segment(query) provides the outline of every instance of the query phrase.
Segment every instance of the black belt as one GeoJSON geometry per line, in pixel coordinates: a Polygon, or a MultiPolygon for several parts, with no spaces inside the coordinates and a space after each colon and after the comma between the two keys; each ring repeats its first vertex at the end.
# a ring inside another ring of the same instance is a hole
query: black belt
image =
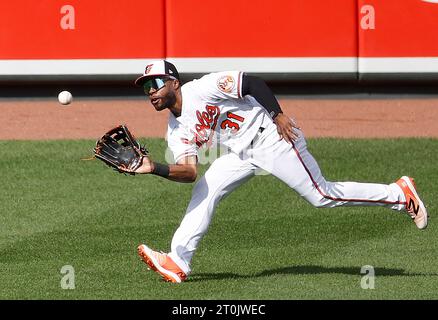
{"type": "MultiPolygon", "coordinates": [[[[260,127],[258,130],[259,133],[262,133],[265,129],[266,128],[260,127]]],[[[254,137],[255,138],[251,141],[251,145],[253,145],[254,144],[257,137],[258,136],[254,137]]]]}

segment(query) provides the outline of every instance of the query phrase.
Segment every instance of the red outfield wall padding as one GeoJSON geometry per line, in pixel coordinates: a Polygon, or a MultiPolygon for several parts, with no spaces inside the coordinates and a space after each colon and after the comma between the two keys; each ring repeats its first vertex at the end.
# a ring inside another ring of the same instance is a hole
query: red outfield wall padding
{"type": "Polygon", "coordinates": [[[359,5],[358,9],[359,13],[358,25],[359,33],[359,57],[438,57],[438,3],[433,3],[433,1],[415,0],[358,0],[359,5]]]}
{"type": "Polygon", "coordinates": [[[204,63],[218,67],[218,61],[233,62],[237,65],[247,62],[248,71],[264,69],[260,72],[309,74],[316,73],[350,73],[356,75],[379,73],[388,75],[399,73],[438,74],[438,0],[270,0],[228,0],[216,1],[194,0],[132,0],[128,2],[121,0],[37,0],[1,0],[0,5],[0,76],[44,74],[110,74],[137,73],[143,59],[176,58],[191,73],[192,63],[198,68],[198,59],[183,59],[188,58],[205,58],[204,63]],[[61,63],[64,68],[61,72],[58,65],[53,65],[53,60],[59,59],[71,60],[61,63]],[[129,61],[120,60],[115,62],[108,59],[141,59],[129,61]],[[231,58],[263,58],[259,59],[235,59],[231,58]],[[76,59],[100,59],[86,61],[76,59]],[[283,69],[285,63],[291,64],[283,69]]]}
{"type": "Polygon", "coordinates": [[[164,12],[164,0],[133,0],[129,1],[117,0],[92,0],[88,1],[80,0],[37,0],[1,0],[0,5],[0,59],[106,59],[156,57],[165,57],[164,12]]]}
{"type": "Polygon", "coordinates": [[[228,0],[216,1],[194,0],[166,0],[167,57],[191,57],[357,57],[357,0],[338,0],[334,1],[320,0],[274,0],[270,1],[262,0],[228,0]]]}

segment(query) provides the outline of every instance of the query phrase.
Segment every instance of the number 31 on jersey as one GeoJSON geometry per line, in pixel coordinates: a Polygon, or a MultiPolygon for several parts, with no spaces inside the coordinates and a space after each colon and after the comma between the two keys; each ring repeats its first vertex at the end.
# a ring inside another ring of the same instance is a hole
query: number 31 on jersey
{"type": "Polygon", "coordinates": [[[233,132],[237,132],[240,128],[240,124],[243,123],[244,119],[244,117],[242,117],[231,112],[227,112],[227,119],[223,120],[220,125],[221,129],[225,129],[230,128],[233,132]]]}

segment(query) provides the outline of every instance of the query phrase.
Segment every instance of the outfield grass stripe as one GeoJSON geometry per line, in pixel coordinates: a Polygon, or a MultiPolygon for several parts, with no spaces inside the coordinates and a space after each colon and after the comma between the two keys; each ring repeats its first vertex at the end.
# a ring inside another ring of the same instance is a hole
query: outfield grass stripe
{"type": "MultiPolygon", "coordinates": [[[[417,298],[438,299],[437,236],[435,224],[437,185],[438,139],[351,140],[328,139],[309,139],[308,145],[328,180],[392,183],[402,175],[414,175],[420,193],[431,215],[430,226],[424,231],[419,231],[406,214],[374,207],[323,209],[314,208],[283,183],[271,176],[256,176],[220,203],[209,230],[194,258],[192,275],[187,282],[177,286],[161,282],[159,276],[147,270],[136,254],[136,246],[143,241],[157,250],[169,251],[171,238],[185,212],[193,188],[193,184],[179,184],[153,176],[125,176],[112,171],[100,162],[80,160],[90,156],[95,141],[1,141],[0,175],[3,188],[0,194],[0,299],[413,299],[417,298]],[[360,287],[360,267],[369,264],[376,269],[376,290],[365,290],[360,287]],[[60,272],[63,265],[71,265],[75,268],[76,290],[64,290],[59,286],[63,276],[60,272]]],[[[159,139],[141,139],[149,148],[156,161],[164,161],[165,140],[159,139]]]]}

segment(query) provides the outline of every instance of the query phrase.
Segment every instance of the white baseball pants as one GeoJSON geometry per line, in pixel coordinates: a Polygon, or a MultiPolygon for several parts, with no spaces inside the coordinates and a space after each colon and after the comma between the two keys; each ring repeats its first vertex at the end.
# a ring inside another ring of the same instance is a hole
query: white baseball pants
{"type": "Polygon", "coordinates": [[[387,185],[383,184],[348,182],[330,182],[325,180],[317,163],[307,149],[305,138],[301,132],[299,140],[293,145],[279,139],[275,124],[273,123],[254,139],[253,147],[242,154],[229,153],[215,160],[205,174],[196,184],[193,190],[192,197],[184,217],[172,240],[170,258],[187,274],[191,273],[190,263],[200,241],[207,231],[218,203],[222,199],[236,188],[255,175],[256,171],[262,169],[272,174],[284,182],[315,207],[321,207],[330,208],[340,206],[384,206],[396,210],[402,210],[405,206],[405,197],[400,187],[394,183],[387,185]]]}

